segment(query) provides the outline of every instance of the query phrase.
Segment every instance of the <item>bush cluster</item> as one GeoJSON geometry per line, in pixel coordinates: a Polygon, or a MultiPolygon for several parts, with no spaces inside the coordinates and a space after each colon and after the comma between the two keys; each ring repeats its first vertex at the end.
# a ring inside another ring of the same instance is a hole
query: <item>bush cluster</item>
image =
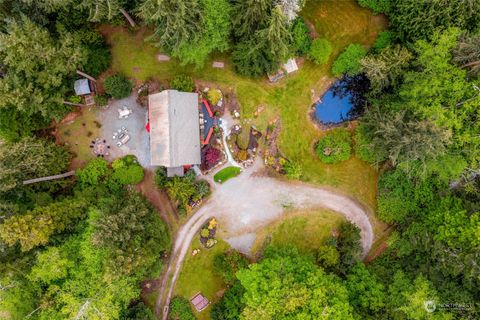
{"type": "Polygon", "coordinates": [[[332,66],[332,72],[334,76],[340,76],[345,74],[349,76],[353,76],[359,73],[362,67],[360,61],[366,55],[367,51],[362,45],[358,44],[350,44],[340,55],[335,61],[332,66]]]}
{"type": "Polygon", "coordinates": [[[192,78],[192,77],[185,75],[178,75],[173,78],[171,82],[171,88],[179,91],[186,92],[192,92],[194,89],[194,82],[192,78]]]}
{"type": "Polygon", "coordinates": [[[321,38],[323,39],[316,39],[312,42],[308,55],[311,60],[318,64],[325,64],[328,60],[333,50],[333,48],[330,42],[326,39],[321,38]]]}
{"type": "Polygon", "coordinates": [[[132,88],[132,83],[127,78],[119,74],[118,74],[107,77],[104,82],[104,86],[105,92],[111,96],[116,99],[121,99],[127,97],[131,94],[132,88]]]}
{"type": "Polygon", "coordinates": [[[316,148],[316,152],[322,162],[329,164],[337,163],[343,161],[350,159],[351,149],[351,136],[349,131],[345,129],[335,129],[330,131],[322,138],[318,142],[316,148]]]}

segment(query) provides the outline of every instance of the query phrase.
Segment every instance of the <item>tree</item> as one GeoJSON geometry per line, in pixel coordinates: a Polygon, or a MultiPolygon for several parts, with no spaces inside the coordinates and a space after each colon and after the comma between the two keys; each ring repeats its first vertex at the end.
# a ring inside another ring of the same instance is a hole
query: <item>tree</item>
{"type": "Polygon", "coordinates": [[[372,94],[378,94],[390,86],[397,86],[402,76],[412,57],[411,53],[405,48],[398,45],[396,46],[384,48],[378,54],[365,56],[361,61],[362,69],[365,73],[370,81],[372,94]]]}
{"type": "Polygon", "coordinates": [[[150,39],[157,42],[159,47],[170,52],[181,47],[183,45],[189,43],[194,43],[199,37],[202,31],[202,27],[203,23],[201,6],[199,0],[144,0],[138,8],[138,14],[147,24],[154,25],[155,30],[150,39]]]}
{"type": "Polygon", "coordinates": [[[121,99],[127,97],[131,94],[132,88],[132,84],[127,78],[119,74],[109,76],[105,79],[104,84],[105,92],[111,96],[115,99],[121,99]]]}
{"type": "Polygon", "coordinates": [[[361,263],[359,263],[353,267],[347,275],[346,286],[348,291],[350,302],[357,312],[366,316],[378,313],[385,307],[386,294],[385,289],[382,283],[379,282],[374,275],[370,273],[366,267],[361,263]]]}
{"type": "Polygon", "coordinates": [[[191,309],[189,301],[182,297],[177,296],[177,297],[172,298],[170,302],[169,309],[169,320],[194,320],[196,319],[191,309]]]}
{"type": "Polygon", "coordinates": [[[393,0],[358,0],[359,5],[370,9],[375,13],[373,14],[385,13],[389,13],[391,9],[392,1],[393,0]]]}
{"type": "Polygon", "coordinates": [[[35,264],[32,268],[29,275],[29,279],[34,282],[38,282],[44,284],[50,284],[56,281],[61,280],[67,277],[69,269],[73,267],[74,263],[67,258],[63,256],[63,252],[59,248],[55,247],[48,247],[45,251],[41,252],[37,255],[37,259],[35,264]]]}
{"type": "Polygon", "coordinates": [[[389,17],[392,28],[403,42],[412,42],[419,39],[429,39],[436,32],[445,30],[450,27],[458,27],[465,30],[474,30],[479,26],[480,6],[480,2],[473,0],[450,0],[428,1],[405,0],[401,1],[392,1],[392,8],[389,13],[389,17]]]}
{"type": "Polygon", "coordinates": [[[337,239],[337,249],[340,255],[340,262],[341,272],[345,273],[357,263],[360,259],[362,250],[360,242],[360,231],[358,227],[350,222],[346,221],[340,225],[339,230],[339,235],[337,239]]]}
{"type": "Polygon", "coordinates": [[[372,109],[367,112],[363,120],[371,146],[377,156],[377,162],[389,159],[394,166],[399,165],[408,172],[415,162],[419,162],[425,167],[428,160],[437,158],[445,153],[446,147],[451,142],[451,135],[449,131],[440,128],[433,123],[427,120],[421,121],[413,119],[411,115],[406,111],[392,112],[382,112],[377,109],[372,109]]]}
{"type": "Polygon", "coordinates": [[[197,69],[203,67],[208,55],[215,50],[223,52],[229,48],[229,39],[231,28],[231,4],[226,0],[200,0],[200,5],[202,9],[202,25],[198,37],[190,41],[182,43],[172,51],[172,55],[179,58],[182,64],[194,63],[197,69]]]}
{"type": "Polygon", "coordinates": [[[170,245],[170,236],[167,227],[150,205],[140,195],[133,192],[127,192],[124,199],[113,199],[113,202],[108,203],[97,212],[92,212],[93,218],[94,232],[92,236],[92,243],[99,248],[106,249],[108,253],[107,264],[108,274],[113,277],[118,277],[121,275],[129,275],[144,276],[151,266],[158,260],[160,255],[168,249],[170,245]]]}
{"type": "Polygon", "coordinates": [[[142,302],[138,302],[138,303],[128,309],[125,313],[120,319],[121,320],[155,320],[157,319],[155,315],[149,307],[147,306],[142,302]]]}
{"type": "Polygon", "coordinates": [[[251,38],[257,30],[265,28],[274,2],[270,0],[234,0],[233,13],[233,30],[237,39],[243,39],[240,41],[251,38]]]}
{"type": "Polygon", "coordinates": [[[229,251],[224,253],[217,254],[214,258],[214,270],[217,274],[221,276],[224,282],[228,285],[233,285],[236,281],[235,275],[238,271],[247,267],[248,265],[248,261],[243,255],[238,252],[234,250],[229,251]]]}
{"type": "Polygon", "coordinates": [[[6,72],[0,79],[0,108],[15,108],[21,113],[31,118],[40,116],[43,120],[60,119],[70,109],[62,103],[66,92],[71,89],[72,83],[67,81],[77,68],[85,62],[86,57],[85,50],[75,42],[73,37],[67,33],[62,34],[56,39],[49,34],[47,30],[40,27],[25,17],[20,21],[10,21],[7,25],[7,32],[0,35],[0,53],[6,72]]]}
{"type": "Polygon", "coordinates": [[[312,41],[311,36],[310,38],[309,30],[303,19],[301,17],[297,17],[293,22],[291,27],[292,41],[292,45],[294,53],[302,56],[307,54],[309,52],[312,41]]]}
{"type": "Polygon", "coordinates": [[[138,162],[134,155],[128,155],[123,158],[114,160],[112,164],[113,171],[112,178],[114,180],[122,185],[132,185],[140,183],[144,177],[144,171],[142,167],[138,162]]]}
{"type": "Polygon", "coordinates": [[[37,246],[44,245],[48,243],[52,235],[59,233],[71,228],[71,224],[85,215],[85,204],[77,200],[67,199],[44,207],[38,207],[24,214],[11,217],[5,220],[0,226],[0,237],[7,245],[12,246],[19,242],[22,251],[28,251],[37,246]]]}
{"type": "Polygon", "coordinates": [[[289,22],[290,22],[296,19],[298,14],[301,10],[302,8],[305,4],[306,0],[277,0],[278,5],[281,7],[283,13],[289,22]]]}
{"type": "Polygon", "coordinates": [[[480,35],[465,35],[465,34],[460,37],[457,47],[453,50],[453,61],[458,65],[463,68],[469,68],[471,74],[478,75],[480,68],[480,35]]]}
{"type": "Polygon", "coordinates": [[[92,160],[82,169],[77,170],[76,174],[80,187],[84,188],[92,186],[96,186],[106,181],[108,177],[111,173],[106,160],[102,158],[97,158],[92,160]]]}
{"type": "Polygon", "coordinates": [[[308,53],[308,57],[318,64],[325,64],[328,60],[331,54],[333,49],[331,43],[326,39],[321,38],[323,39],[315,39],[312,43],[310,49],[308,53]]]}
{"type": "Polygon", "coordinates": [[[25,180],[53,175],[64,172],[68,167],[71,156],[64,148],[58,146],[53,143],[43,139],[26,138],[16,143],[5,143],[0,141],[0,194],[4,193],[17,189],[22,186],[22,182],[25,180]]]}
{"type": "Polygon", "coordinates": [[[332,66],[332,72],[334,76],[340,76],[344,74],[349,76],[353,76],[361,72],[361,67],[360,60],[366,55],[367,51],[362,45],[358,44],[350,44],[340,55],[334,62],[332,66]]]}
{"type": "Polygon", "coordinates": [[[293,249],[267,253],[266,257],[258,263],[252,265],[247,269],[240,270],[236,275],[245,290],[243,297],[245,305],[241,318],[250,319],[283,319],[287,318],[318,319],[327,315],[333,319],[343,319],[352,318],[351,310],[346,290],[337,277],[326,274],[309,259],[301,256],[293,249]]]}
{"type": "Polygon", "coordinates": [[[240,317],[245,305],[242,300],[245,290],[242,286],[238,280],[229,288],[228,288],[224,295],[219,302],[214,304],[212,308],[210,316],[211,316],[212,320],[240,320],[240,317]]]}

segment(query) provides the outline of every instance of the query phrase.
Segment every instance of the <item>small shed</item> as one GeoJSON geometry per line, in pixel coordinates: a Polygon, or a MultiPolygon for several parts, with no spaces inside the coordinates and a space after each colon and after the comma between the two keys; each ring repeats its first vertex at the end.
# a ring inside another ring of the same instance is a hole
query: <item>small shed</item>
{"type": "Polygon", "coordinates": [[[75,93],[77,96],[81,96],[88,95],[93,93],[92,85],[90,84],[90,80],[89,80],[85,78],[81,78],[83,79],[76,80],[74,83],[74,87],[75,93]]]}
{"type": "Polygon", "coordinates": [[[197,293],[190,301],[194,306],[197,311],[200,312],[206,308],[209,304],[210,303],[209,300],[200,293],[197,293]]]}
{"type": "Polygon", "coordinates": [[[296,62],[295,58],[290,58],[283,66],[283,67],[287,73],[288,74],[292,73],[298,70],[298,66],[296,62]]]}

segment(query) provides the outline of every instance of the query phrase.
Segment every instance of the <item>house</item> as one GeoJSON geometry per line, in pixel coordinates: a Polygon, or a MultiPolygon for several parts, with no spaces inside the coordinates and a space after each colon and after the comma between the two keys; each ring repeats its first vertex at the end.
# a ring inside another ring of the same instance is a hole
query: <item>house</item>
{"type": "Polygon", "coordinates": [[[201,162],[201,146],[199,116],[199,101],[197,93],[180,92],[176,90],[167,90],[154,94],[148,96],[149,120],[150,144],[151,166],[163,166],[167,168],[167,176],[183,176],[184,172],[184,168],[193,165],[199,165],[201,162]]]}

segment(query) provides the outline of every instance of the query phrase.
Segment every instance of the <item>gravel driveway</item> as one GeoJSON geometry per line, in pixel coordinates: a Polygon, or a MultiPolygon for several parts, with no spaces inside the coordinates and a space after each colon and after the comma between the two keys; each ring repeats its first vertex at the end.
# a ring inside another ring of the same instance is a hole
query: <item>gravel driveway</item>
{"type": "MultiPolygon", "coordinates": [[[[183,261],[189,249],[192,239],[205,222],[210,218],[214,216],[219,220],[220,236],[228,241],[235,249],[248,254],[255,239],[256,232],[285,213],[285,209],[305,209],[315,207],[323,207],[343,214],[348,220],[356,224],[361,229],[361,242],[364,255],[370,250],[373,239],[373,230],[364,207],[349,197],[327,189],[316,187],[302,183],[289,183],[257,174],[262,167],[262,161],[258,159],[252,167],[244,170],[241,175],[221,185],[215,185],[211,198],[178,230],[170,262],[164,277],[157,302],[157,311],[159,315],[164,306],[168,306],[175,284],[180,272],[183,261]]],[[[164,311],[163,320],[168,316],[164,311]]]]}

